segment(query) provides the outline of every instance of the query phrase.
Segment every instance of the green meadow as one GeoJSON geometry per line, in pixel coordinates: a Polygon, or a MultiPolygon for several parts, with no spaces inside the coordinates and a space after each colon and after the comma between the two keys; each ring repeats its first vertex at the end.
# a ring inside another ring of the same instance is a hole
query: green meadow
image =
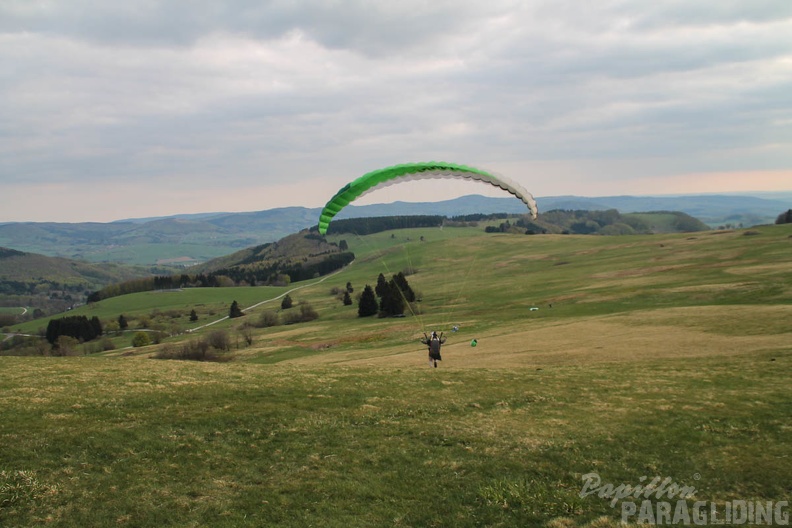
{"type": "Polygon", "coordinates": [[[197,242],[184,242],[177,244],[138,243],[133,245],[122,245],[89,249],[73,257],[84,259],[90,262],[118,262],[130,265],[150,265],[154,263],[166,265],[181,258],[189,265],[225,255],[230,251],[228,246],[197,242]],[[191,257],[183,257],[188,254],[191,257]]]}
{"type": "Polygon", "coordinates": [[[0,307],[0,314],[18,315],[24,312],[26,308],[22,307],[0,307]]]}
{"type": "MultiPolygon", "coordinates": [[[[604,484],[637,486],[658,477],[695,490],[695,499],[722,508],[731,501],[774,502],[789,500],[792,462],[789,456],[792,410],[792,226],[766,226],[745,230],[638,236],[532,236],[483,233],[480,227],[404,230],[361,237],[342,235],[358,258],[338,274],[280,288],[223,288],[141,293],[110,299],[73,311],[111,322],[122,313],[133,321],[168,313],[178,331],[159,345],[78,357],[0,357],[0,526],[461,526],[618,527],[622,504],[583,490],[586,475],[596,474],[604,484]],[[278,310],[284,293],[315,308],[320,317],[312,322],[253,329],[252,342],[232,348],[228,362],[212,363],[151,359],[160,347],[200,337],[220,327],[233,335],[266,310],[278,310]],[[354,292],[402,270],[420,299],[402,318],[358,318],[356,304],[344,307],[336,291],[351,282],[354,292]],[[434,329],[447,336],[440,368],[429,368],[419,337],[434,329]],[[246,310],[243,318],[222,320],[234,299],[246,310]],[[192,308],[200,315],[196,323],[186,317],[192,308]]],[[[36,320],[15,330],[36,331],[36,320]]]]}

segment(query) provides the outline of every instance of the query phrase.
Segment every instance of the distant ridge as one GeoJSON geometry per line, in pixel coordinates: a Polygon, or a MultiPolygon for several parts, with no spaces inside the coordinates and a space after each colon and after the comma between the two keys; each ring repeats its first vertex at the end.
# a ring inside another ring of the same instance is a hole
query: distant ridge
{"type": "MultiPolygon", "coordinates": [[[[246,248],[279,240],[286,236],[316,225],[322,208],[286,207],[259,211],[234,213],[214,212],[121,220],[107,223],[88,222],[84,223],[28,222],[0,224],[0,246],[28,252],[99,262],[105,261],[132,264],[150,264],[184,261],[202,262],[246,248]]],[[[537,198],[539,214],[555,209],[605,210],[616,209],[621,213],[659,211],[677,211],[687,213],[714,228],[727,225],[734,227],[773,223],[778,214],[792,208],[792,193],[766,193],[762,197],[732,194],[664,196],[615,196],[603,197],[559,196],[537,198]]],[[[469,214],[524,213],[526,206],[512,197],[489,197],[470,195],[446,201],[417,203],[407,202],[359,206],[351,205],[341,211],[336,219],[404,215],[440,215],[450,217],[469,214]]]]}
{"type": "MultiPolygon", "coordinates": [[[[773,222],[778,214],[792,207],[792,193],[779,193],[780,199],[763,198],[751,196],[725,194],[719,195],[639,196],[611,196],[603,197],[559,196],[536,198],[540,213],[555,209],[578,210],[597,210],[616,209],[622,213],[658,211],[677,211],[686,213],[713,227],[726,223],[741,224],[745,227],[773,222]]],[[[526,206],[511,197],[495,198],[472,195],[436,203],[412,203],[400,202],[363,206],[349,205],[336,218],[348,218],[405,214],[437,214],[450,216],[479,213],[523,213],[526,206]]]]}

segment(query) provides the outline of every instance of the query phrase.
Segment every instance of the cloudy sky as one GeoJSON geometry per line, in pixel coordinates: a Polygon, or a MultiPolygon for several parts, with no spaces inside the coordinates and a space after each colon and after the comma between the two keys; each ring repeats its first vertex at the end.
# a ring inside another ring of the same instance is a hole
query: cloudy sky
{"type": "MultiPolygon", "coordinates": [[[[603,0],[595,2],[563,0],[287,0],[185,1],[0,0],[0,221],[91,221],[216,211],[254,211],[286,206],[321,207],[344,183],[375,169],[402,162],[440,160],[468,164],[507,175],[537,196],[641,194],[792,190],[792,0],[603,0]]],[[[369,195],[359,203],[441,200],[465,194],[490,194],[484,184],[443,184],[407,184],[369,195]]]]}

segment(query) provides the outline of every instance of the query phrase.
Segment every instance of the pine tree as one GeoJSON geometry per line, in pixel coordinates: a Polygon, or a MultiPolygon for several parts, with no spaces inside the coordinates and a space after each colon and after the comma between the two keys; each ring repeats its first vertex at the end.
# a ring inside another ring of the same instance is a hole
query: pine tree
{"type": "Polygon", "coordinates": [[[396,275],[394,275],[393,279],[403,294],[404,298],[407,302],[415,302],[415,295],[412,289],[409,285],[405,276],[403,272],[400,272],[396,275]]]}
{"type": "Polygon", "coordinates": [[[349,291],[346,291],[344,295],[343,302],[344,306],[348,306],[353,304],[349,291]]]}
{"type": "Polygon", "coordinates": [[[377,314],[378,310],[378,303],[373,289],[368,285],[366,285],[361,295],[358,307],[358,317],[368,317],[377,314]]]}
{"type": "Polygon", "coordinates": [[[119,315],[118,320],[119,327],[122,331],[128,328],[128,322],[124,315],[123,314],[119,315]]]}
{"type": "Polygon", "coordinates": [[[93,316],[89,321],[90,325],[90,330],[89,335],[91,336],[84,340],[91,340],[100,337],[103,333],[103,329],[100,321],[97,316],[93,316]]]}
{"type": "Polygon", "coordinates": [[[288,309],[292,307],[293,303],[292,299],[290,295],[286,294],[282,301],[281,305],[281,309],[288,309]]]}
{"type": "Polygon", "coordinates": [[[193,322],[198,320],[198,316],[195,310],[193,309],[192,309],[189,316],[189,320],[193,322]]]}
{"type": "Polygon", "coordinates": [[[244,315],[238,304],[236,300],[234,300],[231,305],[229,313],[229,317],[231,318],[235,318],[240,317],[244,315]]]}
{"type": "Polygon", "coordinates": [[[383,314],[389,316],[401,315],[404,313],[405,303],[401,290],[393,279],[387,283],[384,294],[381,296],[380,309],[383,314]]]}
{"type": "Polygon", "coordinates": [[[54,345],[61,334],[60,329],[60,324],[61,320],[57,319],[51,319],[48,324],[46,331],[46,338],[48,342],[54,345]]]}
{"type": "Polygon", "coordinates": [[[380,273],[377,280],[377,284],[375,288],[375,292],[378,297],[382,297],[387,287],[387,282],[383,274],[380,273]]]}

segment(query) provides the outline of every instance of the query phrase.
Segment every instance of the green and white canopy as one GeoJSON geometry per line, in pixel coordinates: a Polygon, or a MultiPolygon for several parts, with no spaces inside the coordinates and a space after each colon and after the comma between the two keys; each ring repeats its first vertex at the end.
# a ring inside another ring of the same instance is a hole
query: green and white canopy
{"type": "Polygon", "coordinates": [[[517,183],[503,176],[498,176],[483,170],[468,166],[442,162],[430,162],[402,164],[377,170],[367,173],[341,188],[327,203],[320,216],[318,227],[321,234],[325,235],[331,219],[348,205],[356,199],[370,192],[395,184],[413,180],[448,178],[479,181],[502,189],[510,193],[525,203],[534,219],[537,215],[537,207],[534,198],[527,190],[517,183]]]}

